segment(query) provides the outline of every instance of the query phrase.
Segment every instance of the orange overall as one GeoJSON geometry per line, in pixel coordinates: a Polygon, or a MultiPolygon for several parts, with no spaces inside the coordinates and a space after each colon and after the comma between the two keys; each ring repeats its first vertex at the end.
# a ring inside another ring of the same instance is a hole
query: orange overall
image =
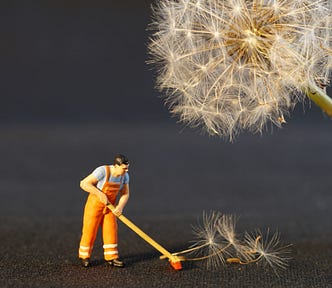
{"type": "MultiPolygon", "coordinates": [[[[100,225],[102,227],[102,231],[104,254],[104,258],[108,261],[118,258],[117,241],[117,220],[115,215],[94,195],[90,193],[87,200],[84,211],[82,235],[79,250],[79,258],[86,259],[90,257],[99,227],[100,225]]],[[[101,190],[107,195],[109,203],[115,205],[117,195],[120,189],[120,185],[123,180],[123,177],[119,183],[109,182],[110,174],[110,167],[105,165],[106,173],[105,182],[101,190]]]]}

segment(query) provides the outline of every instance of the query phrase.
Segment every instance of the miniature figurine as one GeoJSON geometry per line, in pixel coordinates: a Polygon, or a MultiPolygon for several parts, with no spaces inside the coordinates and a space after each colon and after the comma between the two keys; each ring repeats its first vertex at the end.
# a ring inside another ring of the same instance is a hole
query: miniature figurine
{"type": "Polygon", "coordinates": [[[124,267],[124,262],[120,260],[118,255],[117,222],[116,216],[120,216],[129,198],[129,176],[128,172],[129,162],[126,156],[119,154],[114,157],[113,165],[107,165],[98,167],[89,175],[80,182],[80,187],[89,194],[84,211],[82,235],[79,248],[79,258],[83,267],[89,267],[89,262],[93,247],[99,227],[102,226],[102,231],[104,254],[104,258],[107,264],[116,267],[124,267]],[[112,212],[107,206],[108,204],[112,204],[115,208],[112,212]],[[117,196],[120,191],[120,199],[116,205],[117,196]]]}

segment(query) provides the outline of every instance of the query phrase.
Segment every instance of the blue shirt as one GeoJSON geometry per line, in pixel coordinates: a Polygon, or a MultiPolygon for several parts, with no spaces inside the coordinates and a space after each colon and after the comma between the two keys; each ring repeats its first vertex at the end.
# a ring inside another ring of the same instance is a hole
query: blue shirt
{"type": "MultiPolygon", "coordinates": [[[[95,169],[92,173],[94,177],[98,180],[97,187],[98,188],[101,190],[106,180],[106,171],[105,166],[99,166],[99,167],[95,169]]],[[[124,183],[125,184],[129,184],[129,174],[126,172],[123,176],[115,177],[110,174],[110,176],[107,182],[120,183],[120,191],[122,188],[124,183]]]]}

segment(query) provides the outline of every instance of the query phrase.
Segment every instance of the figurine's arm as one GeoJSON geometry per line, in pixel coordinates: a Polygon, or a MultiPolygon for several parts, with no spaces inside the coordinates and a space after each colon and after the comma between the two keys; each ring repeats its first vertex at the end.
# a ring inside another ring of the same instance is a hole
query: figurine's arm
{"type": "Polygon", "coordinates": [[[98,178],[97,180],[93,174],[91,174],[79,182],[81,183],[80,184],[81,189],[89,193],[93,194],[98,197],[99,200],[106,205],[108,201],[106,194],[97,188],[98,178]]]}
{"type": "Polygon", "coordinates": [[[122,213],[125,206],[128,201],[129,197],[129,184],[124,184],[123,187],[120,192],[121,194],[121,196],[117,205],[113,211],[112,211],[116,216],[120,216],[122,213]]]}

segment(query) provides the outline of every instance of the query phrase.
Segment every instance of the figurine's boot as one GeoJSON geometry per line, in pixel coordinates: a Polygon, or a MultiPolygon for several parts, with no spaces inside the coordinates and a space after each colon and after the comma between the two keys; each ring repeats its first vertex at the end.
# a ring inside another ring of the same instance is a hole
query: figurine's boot
{"type": "Polygon", "coordinates": [[[118,258],[116,259],[114,259],[106,262],[109,266],[113,266],[116,267],[121,268],[125,267],[125,263],[121,260],[118,258]]]}
{"type": "Polygon", "coordinates": [[[88,268],[90,266],[89,259],[90,258],[86,258],[84,259],[80,258],[81,264],[84,268],[88,268]]]}

